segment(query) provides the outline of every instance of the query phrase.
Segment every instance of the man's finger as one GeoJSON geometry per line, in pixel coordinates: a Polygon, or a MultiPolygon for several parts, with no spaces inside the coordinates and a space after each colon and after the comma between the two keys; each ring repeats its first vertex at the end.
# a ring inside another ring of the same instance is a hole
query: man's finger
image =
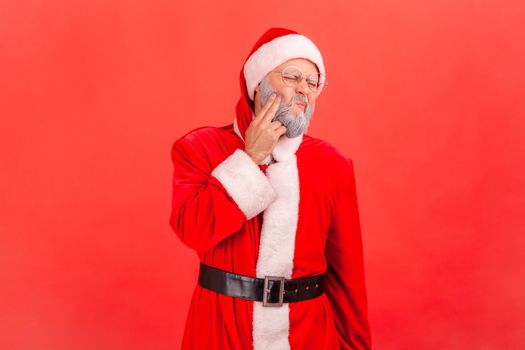
{"type": "Polygon", "coordinates": [[[281,97],[279,96],[277,96],[271,105],[269,109],[268,109],[263,117],[263,123],[268,124],[272,121],[271,120],[274,116],[279,106],[281,101],[281,97]]]}
{"type": "Polygon", "coordinates": [[[274,131],[279,128],[282,124],[280,121],[276,120],[274,121],[272,121],[269,126],[270,130],[273,130],[274,131]]]}
{"type": "MultiPolygon", "coordinates": [[[[259,112],[259,114],[255,116],[254,120],[255,120],[259,121],[263,119],[265,114],[267,111],[271,106],[275,99],[275,95],[272,95],[267,101],[266,103],[259,112]]],[[[259,100],[260,102],[260,99],[259,100]]]]}
{"type": "Polygon", "coordinates": [[[284,125],[282,126],[280,126],[276,131],[278,132],[279,136],[281,136],[286,133],[287,129],[284,125]]]}

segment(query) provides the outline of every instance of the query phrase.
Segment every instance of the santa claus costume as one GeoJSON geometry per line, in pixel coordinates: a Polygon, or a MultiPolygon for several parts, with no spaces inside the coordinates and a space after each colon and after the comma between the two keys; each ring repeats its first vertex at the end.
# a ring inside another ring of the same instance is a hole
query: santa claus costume
{"type": "Polygon", "coordinates": [[[222,294],[197,285],[191,300],[182,343],[182,349],[245,349],[266,350],[295,349],[370,349],[371,339],[368,321],[361,234],[352,161],[328,143],[305,133],[296,138],[281,137],[272,153],[275,162],[256,164],[244,151],[244,134],[254,115],[254,90],[266,74],[277,66],[292,58],[304,58],[313,62],[321,73],[325,73],[322,56],[313,42],[297,32],[282,28],[270,28],[258,41],[246,59],[240,74],[241,96],[236,107],[236,115],[232,124],[222,127],[205,127],[194,129],[174,142],[171,155],[174,168],[172,206],[170,225],[183,243],[196,251],[202,263],[229,272],[263,279],[267,276],[282,276],[288,280],[325,274],[324,293],[311,299],[269,307],[260,302],[222,294]]]}

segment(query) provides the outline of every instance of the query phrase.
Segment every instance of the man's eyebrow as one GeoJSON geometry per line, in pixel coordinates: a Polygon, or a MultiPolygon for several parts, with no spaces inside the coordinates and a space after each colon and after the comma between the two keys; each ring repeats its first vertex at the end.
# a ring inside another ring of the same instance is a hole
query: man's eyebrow
{"type": "MultiPolygon", "coordinates": [[[[318,71],[306,73],[306,74],[304,73],[300,70],[299,70],[301,73],[307,77],[314,75],[318,75],[319,73],[318,71]]],[[[285,67],[283,70],[283,72],[285,68],[286,69],[285,67]]]]}

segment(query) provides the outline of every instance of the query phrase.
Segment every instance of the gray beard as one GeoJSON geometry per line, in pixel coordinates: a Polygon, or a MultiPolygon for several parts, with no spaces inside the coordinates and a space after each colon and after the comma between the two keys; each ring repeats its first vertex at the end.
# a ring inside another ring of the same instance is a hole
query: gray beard
{"type": "MultiPolygon", "coordinates": [[[[286,136],[290,138],[295,138],[302,134],[308,126],[310,120],[314,111],[314,107],[309,104],[305,95],[298,94],[288,103],[282,100],[275,115],[272,119],[272,121],[277,120],[283,124],[287,129],[286,136]],[[296,101],[300,101],[304,102],[306,107],[305,111],[294,112],[293,107],[296,101]]],[[[274,93],[281,96],[283,100],[283,96],[271,88],[268,83],[266,76],[260,83],[260,92],[261,94],[260,99],[262,107],[267,103],[272,93],[274,93]]]]}

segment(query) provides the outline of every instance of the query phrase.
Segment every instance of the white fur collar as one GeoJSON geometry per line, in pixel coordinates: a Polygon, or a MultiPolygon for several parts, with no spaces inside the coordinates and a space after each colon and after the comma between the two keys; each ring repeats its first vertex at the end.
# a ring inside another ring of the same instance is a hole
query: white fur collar
{"type": "MultiPolygon", "coordinates": [[[[263,160],[262,164],[267,164],[271,161],[272,157],[278,162],[284,161],[288,160],[291,156],[295,154],[301,143],[303,138],[303,134],[301,134],[294,138],[290,138],[283,134],[278,141],[272,152],[273,153],[263,160]]],[[[235,118],[233,123],[236,134],[244,141],[244,140],[238,128],[237,122],[237,118],[235,118]]],[[[252,120],[254,116],[252,111],[252,120]]]]}

